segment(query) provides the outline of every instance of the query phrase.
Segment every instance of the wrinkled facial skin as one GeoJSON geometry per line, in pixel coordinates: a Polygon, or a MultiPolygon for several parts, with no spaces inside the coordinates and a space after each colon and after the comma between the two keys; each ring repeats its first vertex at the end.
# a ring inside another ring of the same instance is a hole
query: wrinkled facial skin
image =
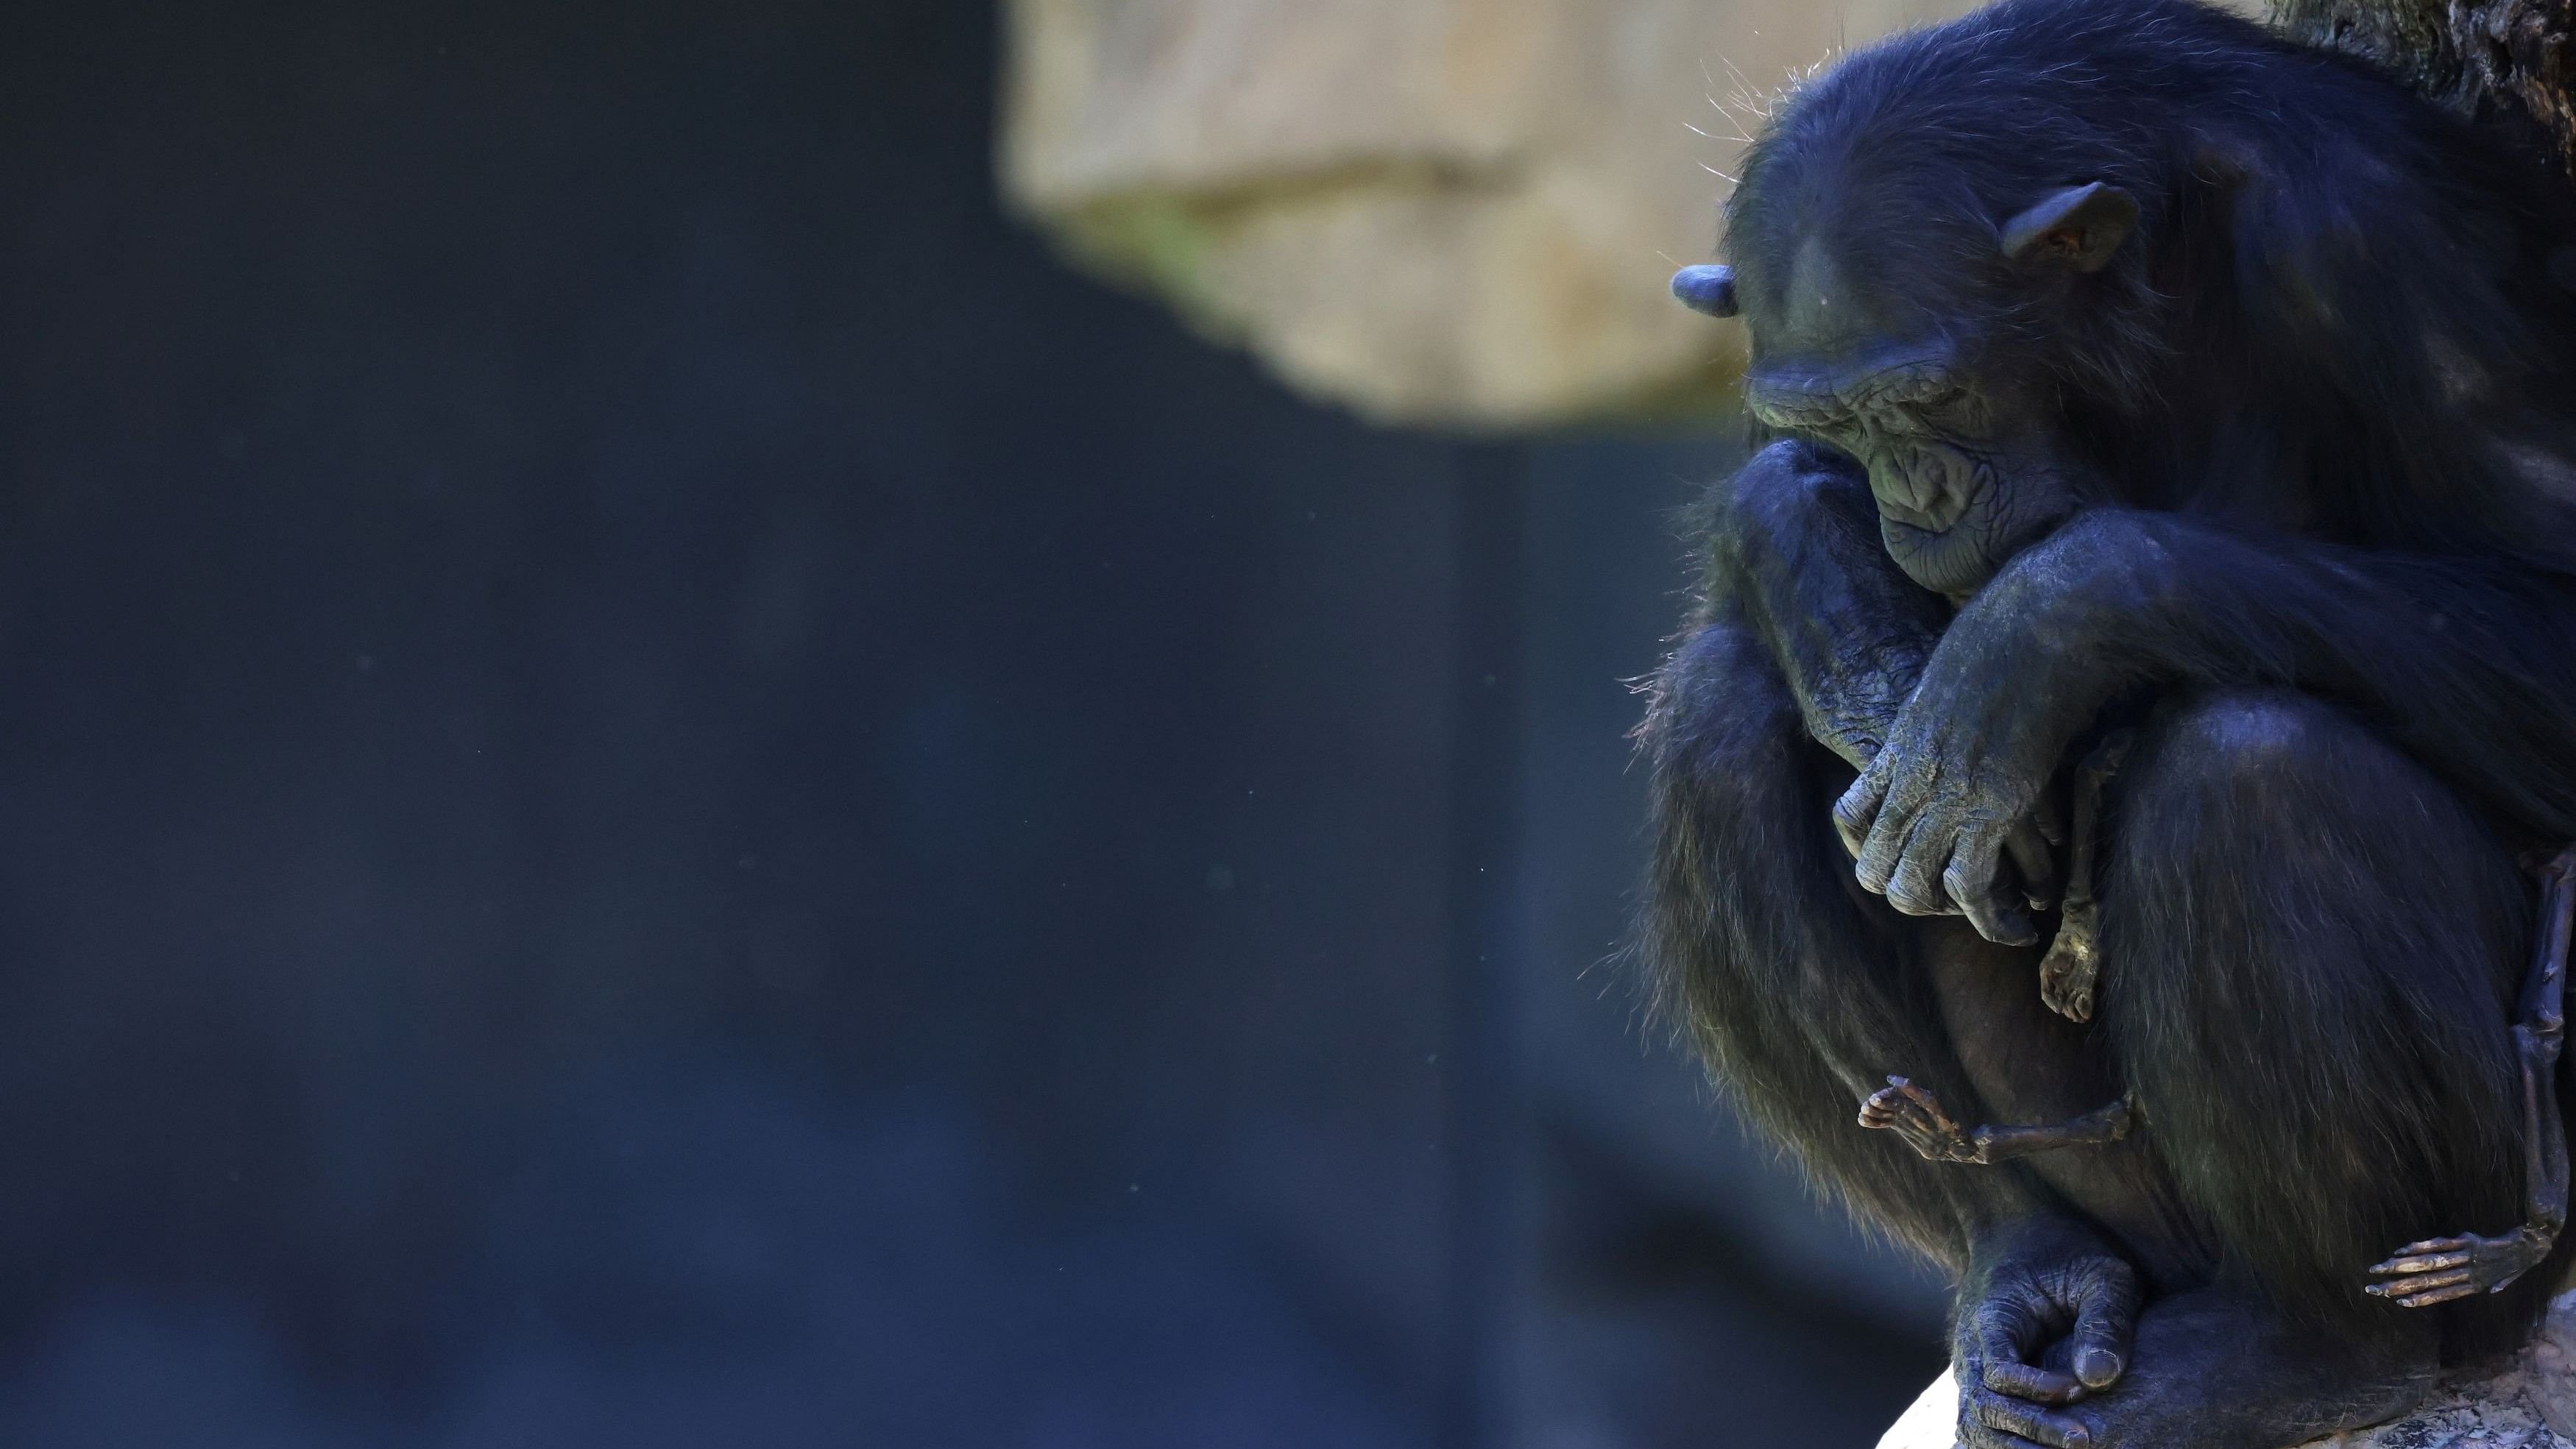
{"type": "Polygon", "coordinates": [[[1889,555],[1919,585],[1958,600],[1972,594],[2019,550],[2043,536],[2074,510],[2077,493],[2037,412],[1953,365],[1935,348],[1826,369],[1759,365],[1747,381],[1747,407],[1773,429],[1810,437],[1848,453],[1866,468],[1889,555]]]}
{"type": "Polygon", "coordinates": [[[1676,296],[1703,312],[1742,316],[1752,333],[1747,407],[1764,424],[1845,450],[1866,467],[1889,553],[1916,583],[1956,600],[1970,596],[2019,551],[2063,522],[2092,484],[2063,440],[2056,389],[2026,341],[1980,348],[1979,319],[2015,314],[2036,288],[2063,290],[2072,275],[2105,266],[2135,223],[2137,205],[2124,190],[2090,183],[2058,189],[1999,228],[1977,216],[1882,201],[1856,209],[1862,215],[1916,214],[1916,224],[1897,230],[1832,221],[1835,208],[1800,204],[1775,214],[1749,191],[1729,233],[1747,252],[1746,266],[1688,269],[1676,279],[1676,296]]]}

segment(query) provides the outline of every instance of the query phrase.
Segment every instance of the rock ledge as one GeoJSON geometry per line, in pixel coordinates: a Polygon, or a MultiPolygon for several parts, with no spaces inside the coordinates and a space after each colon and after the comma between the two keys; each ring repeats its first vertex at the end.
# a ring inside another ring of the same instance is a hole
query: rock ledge
{"type": "MultiPolygon", "coordinates": [[[[2576,1292],[2556,1298],[2533,1345],[2502,1371],[2447,1380],[2427,1406],[2393,1423],[2315,1441],[2298,1449],[2556,1449],[2576,1449],[2576,1292]]],[[[1879,1449],[1953,1449],[1956,1393],[1946,1372],[1926,1390],[1880,1441],[1879,1449]]]]}

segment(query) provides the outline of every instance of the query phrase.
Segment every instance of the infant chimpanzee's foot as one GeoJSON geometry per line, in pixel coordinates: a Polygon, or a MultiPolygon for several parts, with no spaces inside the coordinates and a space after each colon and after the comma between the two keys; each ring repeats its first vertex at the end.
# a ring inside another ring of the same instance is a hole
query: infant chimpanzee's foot
{"type": "Polygon", "coordinates": [[[2504,1288],[2546,1258],[2553,1239],[2528,1225],[2506,1236],[2486,1237],[2472,1234],[2418,1241],[2401,1248],[2396,1255],[2366,1270],[2376,1280],[2363,1290],[2407,1308],[2421,1308],[2504,1288]]]}
{"type": "Polygon", "coordinates": [[[1860,1108],[1859,1119],[1862,1126],[1880,1130],[1893,1130],[1927,1161],[1982,1164],[1987,1161],[1983,1150],[1966,1129],[1945,1115],[1937,1096],[1900,1076],[1889,1076],[1888,1086],[1871,1095],[1860,1108]]]}

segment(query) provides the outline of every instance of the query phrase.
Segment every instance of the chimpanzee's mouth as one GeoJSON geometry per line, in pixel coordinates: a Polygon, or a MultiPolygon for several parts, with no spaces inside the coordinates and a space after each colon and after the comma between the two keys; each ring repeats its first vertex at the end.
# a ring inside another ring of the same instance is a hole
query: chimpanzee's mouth
{"type": "Polygon", "coordinates": [[[1996,501],[1996,471],[1983,457],[1958,443],[1919,436],[1884,443],[1874,451],[1869,467],[1872,491],[1882,516],[1926,534],[1947,534],[1964,522],[1992,509],[1996,501]]]}
{"type": "Polygon", "coordinates": [[[1955,598],[1973,594],[1990,579],[2004,561],[1987,551],[1979,529],[1954,526],[1946,529],[1927,529],[1901,519],[1883,505],[1881,513],[1882,539],[1888,554],[1910,578],[1927,590],[1955,598]]]}
{"type": "Polygon", "coordinates": [[[1965,490],[1918,490],[1919,502],[1876,490],[1883,543],[1892,559],[1923,588],[1958,599],[1972,595],[2026,547],[2049,534],[2074,511],[2078,496],[2066,477],[2051,469],[2022,469],[2006,475],[1981,459],[1968,465],[1965,490]]]}
{"type": "Polygon", "coordinates": [[[1969,510],[1969,500],[1954,498],[1946,493],[1934,496],[1930,508],[1920,508],[1881,496],[1877,502],[1883,520],[1918,534],[1938,536],[1950,532],[1969,510]]]}

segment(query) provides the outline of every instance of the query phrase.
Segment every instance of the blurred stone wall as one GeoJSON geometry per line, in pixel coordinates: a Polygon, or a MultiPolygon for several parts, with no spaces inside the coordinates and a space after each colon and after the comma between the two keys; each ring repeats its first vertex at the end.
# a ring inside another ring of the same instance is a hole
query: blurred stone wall
{"type": "Polygon", "coordinates": [[[1608,417],[1716,411],[1737,368],[1740,332],[1691,317],[1666,299],[1672,268],[1711,255],[1728,172],[1771,95],[1849,45],[1971,8],[1967,0],[1005,0],[1007,45],[999,164],[1005,195],[1087,267],[1169,299],[1203,333],[1250,348],[1293,387],[1384,420],[1502,430],[1608,417]]]}
{"type": "Polygon", "coordinates": [[[1010,0],[1000,167],[1006,194],[1088,266],[1167,296],[1202,331],[1249,347],[1295,387],[1382,419],[1495,428],[1713,406],[1730,374],[1739,336],[1674,307],[1663,286],[1674,266],[1711,255],[1727,171],[1768,96],[1845,44],[1967,7],[1953,0],[1164,0],[1010,0]]]}

